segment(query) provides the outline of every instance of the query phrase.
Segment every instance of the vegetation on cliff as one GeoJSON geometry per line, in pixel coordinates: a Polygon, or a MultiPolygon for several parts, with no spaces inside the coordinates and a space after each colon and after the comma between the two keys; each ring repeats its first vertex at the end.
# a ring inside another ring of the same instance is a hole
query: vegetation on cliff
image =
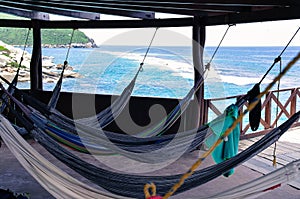
{"type": "MultiPolygon", "coordinates": [[[[67,45],[70,41],[73,29],[43,29],[41,33],[42,35],[42,44],[45,45],[47,44],[52,45],[67,45]]],[[[0,28],[0,37],[2,41],[10,45],[24,45],[28,29],[18,28],[0,28]]],[[[72,41],[72,43],[78,43],[85,44],[89,42],[90,42],[90,40],[83,32],[76,30],[75,29],[74,35],[72,41]]],[[[28,45],[32,45],[32,32],[31,30],[28,41],[28,45]]]]}

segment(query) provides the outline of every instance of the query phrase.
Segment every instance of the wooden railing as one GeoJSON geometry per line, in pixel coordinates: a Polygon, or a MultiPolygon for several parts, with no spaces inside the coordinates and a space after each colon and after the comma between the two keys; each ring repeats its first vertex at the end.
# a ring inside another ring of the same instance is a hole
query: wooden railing
{"type": "MultiPolygon", "coordinates": [[[[295,112],[300,110],[300,87],[296,88],[284,89],[268,92],[267,94],[262,100],[262,106],[260,124],[260,128],[255,133],[250,129],[250,125],[248,119],[247,115],[240,124],[241,134],[241,139],[253,137],[265,134],[274,128],[279,125],[285,120],[291,117],[295,112]]],[[[227,105],[236,101],[243,95],[234,96],[223,98],[205,99],[205,106],[203,115],[205,116],[205,122],[208,122],[209,118],[212,118],[219,115],[223,112],[216,104],[222,101],[226,101],[227,105]]],[[[246,103],[240,108],[240,112],[242,112],[248,104],[246,103]]],[[[292,126],[300,126],[300,121],[298,121],[292,126]]]]}

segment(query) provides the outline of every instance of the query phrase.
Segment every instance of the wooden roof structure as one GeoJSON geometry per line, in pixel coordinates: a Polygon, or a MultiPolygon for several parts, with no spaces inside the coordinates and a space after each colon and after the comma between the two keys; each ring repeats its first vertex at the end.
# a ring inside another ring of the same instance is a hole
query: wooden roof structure
{"type": "MultiPolygon", "coordinates": [[[[130,27],[134,28],[143,27],[151,27],[155,26],[164,27],[191,26],[195,17],[202,18],[201,23],[206,26],[243,23],[280,20],[295,19],[300,19],[300,1],[296,0],[84,0],[49,0],[45,1],[41,0],[0,0],[0,12],[3,12],[28,18],[43,20],[40,28],[125,28],[130,27]],[[75,23],[72,21],[49,21],[48,13],[85,19],[88,20],[80,20],[75,23]],[[135,19],[120,22],[120,20],[100,20],[100,13],[105,14],[130,17],[135,19]],[[182,15],[182,18],[168,19],[155,19],[155,13],[162,13],[182,15]]],[[[11,27],[31,27],[32,23],[27,20],[22,21],[18,20],[6,20],[0,19],[0,26],[11,27]]]]}

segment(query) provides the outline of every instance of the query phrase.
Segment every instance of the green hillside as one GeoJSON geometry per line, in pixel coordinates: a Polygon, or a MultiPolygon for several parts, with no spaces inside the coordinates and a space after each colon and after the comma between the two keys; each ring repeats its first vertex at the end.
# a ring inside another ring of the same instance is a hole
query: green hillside
{"type": "MultiPolygon", "coordinates": [[[[69,43],[70,41],[71,35],[73,30],[69,29],[43,29],[42,32],[42,44],[60,44],[64,45],[69,43]]],[[[10,45],[24,45],[28,29],[18,28],[0,28],[0,40],[10,45]]],[[[72,43],[88,43],[89,39],[83,32],[76,30],[73,38],[72,43]]],[[[31,30],[29,37],[28,45],[32,45],[32,32],[31,30]]]]}
{"type": "MultiPolygon", "coordinates": [[[[49,44],[53,45],[55,44],[60,45],[64,45],[69,44],[71,36],[73,30],[71,29],[42,29],[42,44],[49,44]]],[[[24,45],[28,29],[22,28],[6,28],[0,27],[0,40],[10,45],[24,45]]],[[[83,32],[76,30],[73,38],[72,43],[80,43],[84,44],[89,42],[89,39],[83,32]]],[[[19,19],[28,20],[28,19],[20,17],[2,13],[0,13],[0,19],[19,19]]],[[[32,45],[32,32],[31,30],[29,37],[28,45],[32,45]]]]}

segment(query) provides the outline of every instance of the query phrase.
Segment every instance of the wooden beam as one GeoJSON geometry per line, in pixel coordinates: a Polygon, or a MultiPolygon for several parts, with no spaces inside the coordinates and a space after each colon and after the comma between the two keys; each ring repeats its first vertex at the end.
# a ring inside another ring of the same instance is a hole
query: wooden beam
{"type": "Polygon", "coordinates": [[[77,18],[79,19],[96,20],[100,20],[100,14],[98,13],[79,12],[70,11],[56,10],[58,11],[53,11],[53,14],[60,15],[64,16],[77,18]]]}
{"type": "Polygon", "coordinates": [[[41,48],[41,34],[40,21],[36,20],[32,20],[33,28],[33,47],[31,60],[30,65],[30,88],[33,92],[38,90],[42,90],[43,85],[42,84],[42,58],[41,60],[42,55],[41,48]]]}
{"type": "Polygon", "coordinates": [[[116,8],[120,9],[143,10],[148,10],[159,11],[158,9],[178,10],[185,10],[190,12],[190,14],[194,13],[198,11],[215,12],[238,12],[243,11],[251,6],[223,6],[199,5],[196,3],[189,3],[181,2],[183,3],[175,2],[158,2],[146,1],[148,2],[142,1],[131,0],[121,1],[108,0],[102,1],[95,1],[89,0],[85,1],[79,0],[48,0],[52,3],[58,3],[66,5],[79,5],[93,7],[97,7],[116,8]]]}
{"type": "Polygon", "coordinates": [[[0,5],[0,12],[1,12],[5,13],[22,17],[27,18],[41,20],[49,20],[49,15],[48,13],[40,12],[33,12],[29,10],[20,9],[12,8],[0,5]]]}
{"type": "Polygon", "coordinates": [[[283,20],[300,19],[300,6],[296,6],[294,7],[275,8],[268,10],[264,10],[252,12],[238,13],[231,14],[207,17],[205,24],[207,26],[221,25],[228,24],[250,23],[255,22],[274,21],[279,20],[283,20]]]}
{"type": "MultiPolygon", "coordinates": [[[[94,29],[109,28],[140,28],[163,27],[185,27],[193,25],[193,18],[189,17],[185,18],[176,18],[164,19],[142,20],[117,20],[83,21],[78,21],[74,20],[70,21],[40,21],[40,27],[50,29],[63,29],[67,28],[74,29],[91,29],[96,28],[94,29]]],[[[28,28],[32,28],[33,26],[31,20],[14,20],[0,19],[0,27],[5,27],[28,28]]]]}
{"type": "Polygon", "coordinates": [[[72,12],[81,12],[98,13],[114,15],[129,17],[132,17],[144,19],[153,19],[154,17],[154,12],[141,11],[137,10],[131,10],[119,9],[114,7],[110,8],[100,7],[89,6],[79,5],[75,5],[63,4],[58,2],[54,2],[46,1],[48,2],[40,1],[25,1],[27,2],[21,1],[23,2],[17,1],[1,1],[2,5],[9,7],[23,9],[38,11],[41,11],[54,14],[63,15],[67,15],[65,14],[71,15],[72,12]]]}
{"type": "MultiPolygon", "coordinates": [[[[201,18],[197,17],[194,17],[193,33],[192,38],[193,36],[193,41],[192,45],[193,49],[193,54],[194,74],[194,79],[195,83],[201,79],[204,81],[204,77],[203,76],[204,72],[203,55],[203,51],[205,44],[206,29],[201,18]]],[[[204,92],[204,83],[203,83],[195,94],[197,99],[198,105],[196,108],[197,110],[197,115],[196,119],[197,125],[201,125],[205,123],[206,119],[205,111],[204,92]]]]}
{"type": "MultiPolygon", "coordinates": [[[[31,19],[44,20],[49,20],[49,14],[45,12],[35,11],[20,8],[16,8],[0,5],[0,12],[6,13],[14,15],[31,19]]],[[[98,13],[79,12],[73,11],[68,11],[52,9],[51,8],[51,12],[48,12],[53,14],[65,16],[78,18],[82,19],[95,20],[99,20],[100,18],[100,14],[98,13]]]]}
{"type": "Polygon", "coordinates": [[[6,19],[0,19],[0,27],[21,28],[30,28],[34,27],[32,26],[32,22],[29,20],[22,20],[6,19]]]}
{"type": "Polygon", "coordinates": [[[42,22],[41,26],[44,28],[82,28],[80,29],[87,28],[99,28],[97,29],[106,28],[104,29],[111,28],[140,28],[161,27],[179,27],[192,26],[193,24],[193,18],[176,18],[174,19],[165,19],[143,20],[114,20],[92,21],[56,21],[42,22]]]}
{"type": "MultiPolygon", "coordinates": [[[[142,0],[138,2],[140,2],[153,3],[151,2],[160,3],[173,3],[175,2],[185,4],[187,3],[192,4],[190,3],[201,5],[220,5],[225,6],[223,5],[238,6],[245,6],[249,5],[256,6],[264,6],[269,5],[276,6],[281,5],[279,6],[294,5],[300,5],[300,2],[297,0],[262,0],[235,0],[142,0]]],[[[124,1],[122,0],[114,0],[117,2],[124,1]]],[[[98,1],[96,0],[91,0],[94,1],[98,1]]],[[[107,0],[102,0],[105,1],[107,0]]]]}

